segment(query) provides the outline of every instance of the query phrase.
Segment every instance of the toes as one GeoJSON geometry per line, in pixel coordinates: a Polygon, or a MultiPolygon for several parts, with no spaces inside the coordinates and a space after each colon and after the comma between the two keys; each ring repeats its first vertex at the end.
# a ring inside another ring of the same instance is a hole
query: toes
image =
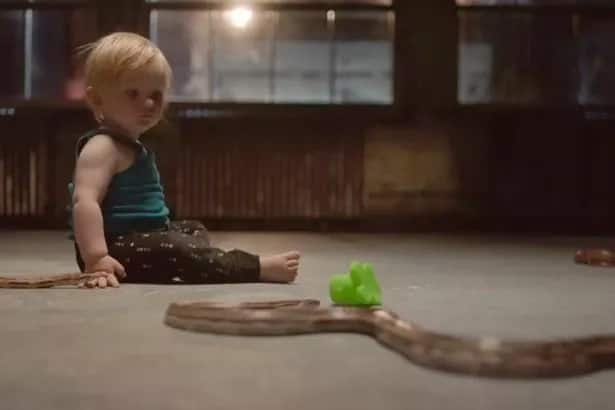
{"type": "Polygon", "coordinates": [[[116,287],[116,288],[120,286],[119,283],[119,282],[115,276],[116,275],[111,275],[107,278],[108,284],[108,285],[112,287],[116,287]]]}
{"type": "Polygon", "coordinates": [[[283,255],[289,260],[298,260],[300,257],[301,256],[299,252],[297,251],[290,251],[283,255]]]}

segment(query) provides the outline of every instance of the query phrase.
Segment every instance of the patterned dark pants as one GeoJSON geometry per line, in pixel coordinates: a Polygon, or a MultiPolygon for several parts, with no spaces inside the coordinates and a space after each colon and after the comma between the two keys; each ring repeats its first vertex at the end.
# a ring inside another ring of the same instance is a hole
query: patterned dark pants
{"type": "MultiPolygon", "coordinates": [[[[106,237],[109,254],[123,265],[128,275],[122,282],[145,283],[169,283],[178,278],[187,283],[225,283],[258,282],[260,274],[260,264],[258,256],[239,250],[224,251],[210,246],[207,230],[202,223],[195,221],[172,221],[166,231],[139,232],[106,237]]],[[[79,267],[83,273],[85,267],[78,248],[75,242],[76,257],[79,267]]]]}

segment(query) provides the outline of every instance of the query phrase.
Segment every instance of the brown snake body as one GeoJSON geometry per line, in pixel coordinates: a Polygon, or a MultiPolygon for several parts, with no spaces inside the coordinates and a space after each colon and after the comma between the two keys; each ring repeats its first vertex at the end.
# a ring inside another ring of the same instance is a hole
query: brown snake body
{"type": "Polygon", "coordinates": [[[0,288],[21,288],[25,289],[38,288],[48,288],[57,286],[76,285],[80,284],[88,280],[108,275],[105,273],[67,273],[65,274],[61,274],[37,277],[0,277],[0,288]]]}
{"type": "Polygon", "coordinates": [[[400,320],[396,314],[384,309],[372,309],[342,306],[321,308],[317,300],[289,300],[281,301],[240,303],[236,305],[205,302],[173,303],[167,309],[164,322],[171,327],[192,331],[246,336],[255,335],[263,336],[290,335],[329,332],[348,332],[370,335],[382,344],[404,356],[415,364],[433,369],[476,376],[506,378],[553,378],[579,376],[615,366],[615,336],[600,336],[563,340],[526,342],[520,341],[504,341],[492,338],[466,338],[431,332],[415,324],[400,320]]]}
{"type": "Polygon", "coordinates": [[[602,249],[579,249],[575,254],[575,263],[581,263],[586,264],[594,266],[607,267],[611,267],[615,266],[615,254],[612,250],[602,249]]]}

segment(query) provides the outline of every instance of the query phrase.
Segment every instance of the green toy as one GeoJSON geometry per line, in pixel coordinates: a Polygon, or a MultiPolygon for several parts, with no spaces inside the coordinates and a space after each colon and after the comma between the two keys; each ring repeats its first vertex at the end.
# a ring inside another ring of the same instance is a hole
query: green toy
{"type": "Polygon", "coordinates": [[[371,265],[367,263],[352,262],[350,266],[350,273],[334,275],[330,280],[330,297],[335,304],[344,305],[359,305],[366,306],[381,305],[381,290],[371,265]]]}

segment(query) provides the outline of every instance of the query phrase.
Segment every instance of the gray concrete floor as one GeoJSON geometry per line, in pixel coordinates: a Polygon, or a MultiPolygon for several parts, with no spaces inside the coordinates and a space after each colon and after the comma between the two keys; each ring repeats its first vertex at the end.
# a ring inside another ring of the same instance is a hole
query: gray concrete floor
{"type": "MultiPolygon", "coordinates": [[[[328,304],[328,278],[345,270],[352,259],[372,262],[382,283],[385,305],[406,319],[437,331],[463,335],[529,339],[582,336],[599,333],[615,333],[615,269],[593,268],[572,264],[573,252],[580,246],[615,244],[607,238],[533,238],[469,235],[394,235],[239,233],[214,232],[214,243],[225,249],[236,247],[266,254],[292,247],[303,251],[303,265],[296,285],[259,284],[182,286],[128,285],[112,290],[49,289],[45,290],[0,290],[0,408],[9,410],[56,409],[329,409],[615,409],[613,401],[614,370],[572,379],[540,381],[518,381],[481,379],[438,372],[418,367],[365,336],[345,334],[265,338],[247,338],[182,332],[163,325],[162,318],[168,303],[179,300],[236,301],[310,297],[328,304]]],[[[2,273],[37,274],[75,270],[71,246],[63,232],[4,232],[0,232],[0,261],[2,273]]]]}

